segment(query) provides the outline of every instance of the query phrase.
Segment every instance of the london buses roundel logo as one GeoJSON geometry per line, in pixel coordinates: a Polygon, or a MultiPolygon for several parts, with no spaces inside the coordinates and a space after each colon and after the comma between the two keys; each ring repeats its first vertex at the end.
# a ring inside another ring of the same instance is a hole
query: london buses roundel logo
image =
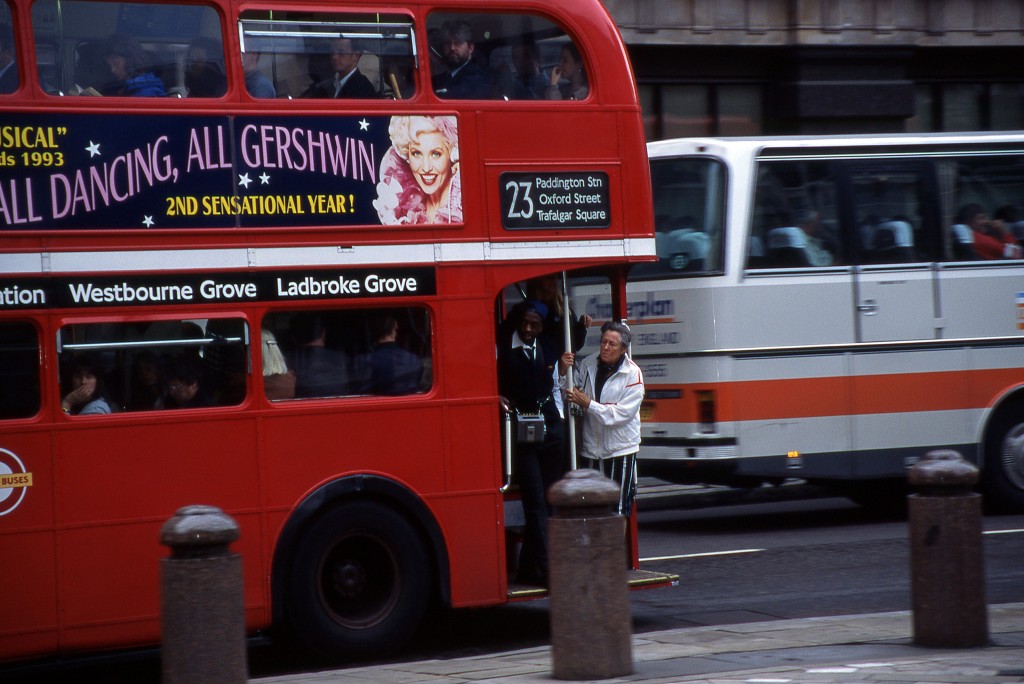
{"type": "Polygon", "coordinates": [[[22,503],[28,488],[32,486],[32,473],[26,471],[24,464],[13,452],[0,448],[0,517],[12,512],[22,503]]]}

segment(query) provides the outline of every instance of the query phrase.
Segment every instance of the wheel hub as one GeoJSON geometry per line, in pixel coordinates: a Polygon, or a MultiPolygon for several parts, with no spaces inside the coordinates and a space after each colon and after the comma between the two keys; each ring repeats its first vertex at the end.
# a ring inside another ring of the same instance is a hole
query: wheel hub
{"type": "Polygon", "coordinates": [[[1002,468],[1008,480],[1017,488],[1024,489],[1024,424],[1018,424],[1008,431],[1003,441],[1001,458],[1002,468]]]}
{"type": "Polygon", "coordinates": [[[333,581],[336,592],[341,596],[351,598],[356,596],[365,591],[367,584],[367,578],[364,570],[360,565],[350,562],[336,567],[333,574],[333,581]]]}

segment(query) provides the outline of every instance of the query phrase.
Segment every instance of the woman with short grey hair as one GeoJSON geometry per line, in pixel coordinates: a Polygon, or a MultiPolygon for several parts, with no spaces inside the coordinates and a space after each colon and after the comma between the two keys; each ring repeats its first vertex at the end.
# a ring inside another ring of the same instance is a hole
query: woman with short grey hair
{"type": "Polygon", "coordinates": [[[635,459],[640,443],[640,422],[639,411],[644,395],[643,377],[640,368],[627,356],[632,333],[624,323],[608,322],[601,326],[601,340],[599,354],[586,357],[577,363],[573,352],[564,352],[559,363],[559,385],[569,403],[583,412],[582,436],[580,453],[592,466],[620,484],[619,514],[631,515],[636,489],[635,459]],[[569,366],[574,366],[574,387],[568,387],[567,374],[569,366]]]}

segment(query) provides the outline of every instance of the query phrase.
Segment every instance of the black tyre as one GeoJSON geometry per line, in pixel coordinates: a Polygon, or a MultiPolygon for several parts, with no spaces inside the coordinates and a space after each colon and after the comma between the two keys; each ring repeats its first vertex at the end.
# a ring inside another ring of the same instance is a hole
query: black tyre
{"type": "Polygon", "coordinates": [[[1001,410],[990,426],[985,444],[984,467],[982,474],[986,503],[997,511],[1018,512],[1024,510],[1024,402],[1017,401],[1001,410]]]}
{"type": "Polygon", "coordinates": [[[297,637],[316,653],[326,658],[361,657],[386,654],[401,648],[413,634],[423,617],[428,604],[431,581],[429,556],[422,540],[410,523],[392,508],[369,502],[354,502],[340,506],[318,518],[298,545],[286,591],[286,612],[297,637]]]}

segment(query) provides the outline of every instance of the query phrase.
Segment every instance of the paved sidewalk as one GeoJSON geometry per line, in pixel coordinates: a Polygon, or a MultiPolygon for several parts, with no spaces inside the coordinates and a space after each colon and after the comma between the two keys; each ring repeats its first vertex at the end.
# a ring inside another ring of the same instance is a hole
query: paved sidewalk
{"type": "MultiPolygon", "coordinates": [[[[633,635],[634,674],[604,682],[706,682],[710,684],[756,684],[878,682],[918,682],[957,684],[1024,682],[1024,603],[988,606],[990,645],[982,648],[953,650],[916,647],[912,642],[912,618],[909,611],[902,612],[775,621],[715,627],[689,628],[633,635]]],[[[482,682],[553,682],[550,646],[448,660],[429,660],[362,667],[252,680],[261,684],[305,683],[360,684],[387,682],[396,684],[482,682]]]]}

